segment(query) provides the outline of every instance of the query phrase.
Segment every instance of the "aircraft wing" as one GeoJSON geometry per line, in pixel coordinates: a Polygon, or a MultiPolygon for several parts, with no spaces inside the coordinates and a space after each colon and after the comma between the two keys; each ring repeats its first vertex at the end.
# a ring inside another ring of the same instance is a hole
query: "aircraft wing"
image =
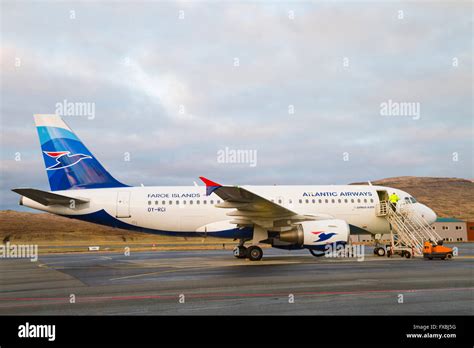
{"type": "Polygon", "coordinates": [[[206,185],[206,195],[214,193],[225,201],[216,205],[216,207],[234,209],[226,214],[234,219],[230,222],[242,227],[247,226],[251,226],[255,224],[267,229],[272,228],[278,229],[279,228],[291,227],[295,223],[305,221],[311,221],[331,218],[333,217],[325,214],[301,214],[285,207],[259,195],[245,188],[236,186],[223,186],[212,181],[204,177],[199,177],[206,185]]]}
{"type": "Polygon", "coordinates": [[[12,189],[12,191],[17,193],[41,204],[46,206],[55,205],[61,205],[70,206],[71,200],[75,200],[75,204],[81,204],[88,203],[90,199],[82,198],[70,197],[36,189],[28,188],[18,188],[16,189],[12,189]]]}

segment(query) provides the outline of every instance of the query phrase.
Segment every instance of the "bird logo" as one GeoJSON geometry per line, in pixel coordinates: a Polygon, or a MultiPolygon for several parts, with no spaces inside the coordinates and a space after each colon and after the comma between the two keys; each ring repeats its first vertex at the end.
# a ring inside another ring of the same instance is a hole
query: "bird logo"
{"type": "Polygon", "coordinates": [[[313,231],[312,234],[314,234],[318,236],[319,238],[313,242],[320,242],[325,241],[329,239],[333,236],[337,234],[335,233],[325,233],[322,231],[313,231]]]}
{"type": "Polygon", "coordinates": [[[91,159],[92,157],[88,155],[80,154],[73,154],[71,155],[70,151],[43,151],[46,155],[54,159],[56,163],[51,166],[46,168],[46,170],[53,170],[62,169],[73,166],[82,160],[87,159],[91,159]]]}

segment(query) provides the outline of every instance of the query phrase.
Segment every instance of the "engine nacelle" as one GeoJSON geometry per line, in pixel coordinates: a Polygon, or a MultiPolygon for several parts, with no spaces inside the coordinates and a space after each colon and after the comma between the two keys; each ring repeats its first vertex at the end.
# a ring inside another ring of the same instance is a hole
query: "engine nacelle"
{"type": "Polygon", "coordinates": [[[279,240],[283,242],[291,243],[295,246],[302,248],[307,247],[323,246],[328,244],[344,242],[348,242],[350,234],[350,229],[348,224],[344,220],[336,219],[327,219],[329,220],[309,221],[303,222],[297,225],[297,229],[285,232],[281,232],[279,240]]]}

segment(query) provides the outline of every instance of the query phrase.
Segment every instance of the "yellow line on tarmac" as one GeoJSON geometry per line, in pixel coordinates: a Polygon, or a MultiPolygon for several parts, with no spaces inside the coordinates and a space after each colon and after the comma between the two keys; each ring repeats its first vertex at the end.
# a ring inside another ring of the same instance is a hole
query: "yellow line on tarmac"
{"type": "Polygon", "coordinates": [[[172,269],[174,270],[161,271],[146,273],[139,274],[114,278],[109,279],[110,281],[126,279],[133,278],[150,275],[157,275],[166,273],[170,273],[183,271],[193,269],[203,269],[205,268],[193,267],[188,267],[190,268],[172,269]]]}
{"type": "MultiPolygon", "coordinates": [[[[294,264],[299,262],[279,262],[265,263],[249,262],[251,261],[243,263],[229,263],[213,264],[215,265],[208,264],[204,266],[197,266],[193,267],[188,265],[184,265],[179,268],[178,269],[179,265],[174,265],[176,269],[169,270],[144,273],[133,275],[114,278],[109,279],[110,281],[134,278],[143,276],[154,275],[158,275],[168,273],[174,273],[182,271],[191,270],[201,270],[217,268],[225,267],[244,266],[266,266],[288,264],[294,264]]],[[[170,268],[169,264],[166,265],[170,268]]]]}

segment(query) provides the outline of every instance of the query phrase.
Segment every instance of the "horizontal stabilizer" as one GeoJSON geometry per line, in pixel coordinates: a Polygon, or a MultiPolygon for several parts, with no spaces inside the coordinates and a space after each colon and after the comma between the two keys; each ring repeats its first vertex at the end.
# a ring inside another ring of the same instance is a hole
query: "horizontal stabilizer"
{"type": "Polygon", "coordinates": [[[69,206],[72,200],[77,204],[81,204],[88,203],[89,199],[85,198],[81,198],[71,197],[49,192],[36,189],[28,188],[19,188],[15,189],[12,189],[12,191],[17,193],[41,204],[46,206],[55,205],[65,205],[69,206]]]}

